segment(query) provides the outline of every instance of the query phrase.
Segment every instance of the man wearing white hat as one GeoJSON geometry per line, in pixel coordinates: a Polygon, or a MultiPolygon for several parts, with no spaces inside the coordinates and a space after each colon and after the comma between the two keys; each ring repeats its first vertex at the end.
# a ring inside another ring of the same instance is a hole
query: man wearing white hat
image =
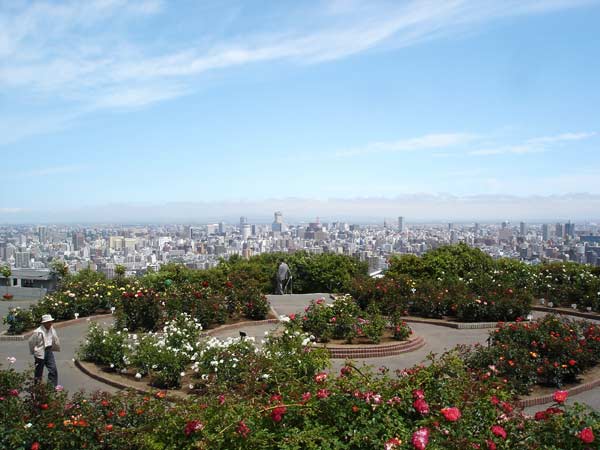
{"type": "Polygon", "coordinates": [[[58,376],[56,364],[53,352],[60,351],[60,342],[55,330],[52,325],[54,320],[50,314],[43,314],[40,327],[34,330],[32,335],[29,340],[30,351],[34,358],[35,366],[34,379],[36,383],[40,383],[45,365],[48,369],[48,379],[49,383],[56,387],[58,382],[58,376]]]}

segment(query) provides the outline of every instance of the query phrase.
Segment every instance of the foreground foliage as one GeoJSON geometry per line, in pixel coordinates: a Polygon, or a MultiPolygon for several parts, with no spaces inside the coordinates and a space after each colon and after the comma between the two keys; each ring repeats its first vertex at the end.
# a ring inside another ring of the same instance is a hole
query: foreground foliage
{"type": "Polygon", "coordinates": [[[393,375],[384,370],[377,374],[364,367],[344,366],[338,376],[320,371],[311,377],[296,381],[292,378],[279,381],[275,377],[255,392],[234,389],[212,392],[173,403],[167,399],[165,390],[146,396],[131,394],[75,394],[70,398],[64,393],[24,384],[24,378],[10,370],[0,370],[0,448],[23,449],[178,449],[414,449],[575,449],[596,448],[600,431],[600,415],[581,406],[564,406],[565,394],[558,391],[555,405],[534,417],[524,415],[508,401],[510,395],[501,380],[483,373],[466,369],[456,354],[447,354],[425,367],[419,366],[393,375]]]}

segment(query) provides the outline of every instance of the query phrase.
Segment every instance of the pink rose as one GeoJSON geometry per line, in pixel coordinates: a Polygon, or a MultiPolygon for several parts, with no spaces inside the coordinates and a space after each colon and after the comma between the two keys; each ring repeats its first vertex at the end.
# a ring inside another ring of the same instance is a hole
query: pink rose
{"type": "Polygon", "coordinates": [[[428,444],[429,436],[429,428],[421,428],[414,432],[412,437],[411,442],[413,446],[416,450],[424,450],[428,444]]]}
{"type": "Polygon", "coordinates": [[[455,407],[446,407],[441,410],[442,415],[444,415],[445,419],[451,422],[454,422],[460,419],[461,415],[461,413],[459,409],[455,407]]]}

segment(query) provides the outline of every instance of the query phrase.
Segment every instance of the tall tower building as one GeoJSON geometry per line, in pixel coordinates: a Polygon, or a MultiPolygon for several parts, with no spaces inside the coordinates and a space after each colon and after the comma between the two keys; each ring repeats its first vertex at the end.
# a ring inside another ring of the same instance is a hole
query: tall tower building
{"type": "Polygon", "coordinates": [[[404,230],[404,220],[403,216],[399,216],[398,219],[398,230],[401,234],[404,230]]]}
{"type": "Polygon", "coordinates": [[[247,239],[250,237],[251,233],[251,228],[250,224],[246,223],[243,223],[241,227],[241,231],[242,239],[247,239]]]}
{"type": "Polygon", "coordinates": [[[272,231],[275,232],[282,232],[284,227],[283,220],[283,216],[281,212],[277,210],[274,214],[274,221],[272,224],[272,231]]]}
{"type": "Polygon", "coordinates": [[[247,218],[248,217],[241,216],[240,219],[240,230],[242,229],[244,225],[248,223],[247,218]]]}
{"type": "Polygon", "coordinates": [[[76,252],[77,251],[82,249],[84,245],[84,234],[81,232],[73,232],[72,239],[73,244],[73,248],[76,252]]]}
{"type": "Polygon", "coordinates": [[[47,242],[47,227],[45,226],[39,226],[37,230],[39,242],[43,244],[47,242]]]}
{"type": "Polygon", "coordinates": [[[542,237],[543,241],[548,241],[550,236],[549,229],[549,225],[547,224],[543,224],[542,227],[542,237]]]}
{"type": "Polygon", "coordinates": [[[219,225],[219,234],[225,234],[225,224],[224,222],[220,222],[219,225]]]}
{"type": "Polygon", "coordinates": [[[527,232],[527,227],[525,222],[520,222],[520,235],[524,237],[527,232]]]}
{"type": "Polygon", "coordinates": [[[569,237],[573,238],[575,235],[574,231],[575,225],[569,221],[566,225],[565,223],[564,233],[565,237],[569,237]]]}
{"type": "Polygon", "coordinates": [[[558,222],[555,226],[555,234],[557,238],[563,238],[564,236],[564,229],[563,224],[559,223],[558,222]]]}

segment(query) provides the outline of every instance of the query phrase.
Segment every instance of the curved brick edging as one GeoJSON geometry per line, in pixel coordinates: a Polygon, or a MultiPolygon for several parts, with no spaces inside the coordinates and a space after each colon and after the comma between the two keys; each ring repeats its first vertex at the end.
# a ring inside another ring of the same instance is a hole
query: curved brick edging
{"type": "MultiPolygon", "coordinates": [[[[553,397],[554,393],[543,396],[518,400],[514,403],[522,408],[541,405],[549,403],[554,403],[553,397]]],[[[591,381],[568,389],[564,389],[571,395],[576,395],[586,391],[588,391],[597,387],[600,386],[600,378],[591,381]]]]}
{"type": "MultiPolygon", "coordinates": [[[[449,321],[441,319],[434,319],[422,318],[410,316],[411,317],[403,317],[402,320],[408,323],[420,323],[441,326],[447,327],[455,329],[478,329],[497,328],[499,321],[491,322],[459,322],[449,321]]],[[[507,324],[515,323],[517,322],[501,322],[507,324]]]]}
{"type": "Polygon", "coordinates": [[[183,400],[186,395],[178,391],[165,389],[157,389],[150,386],[141,387],[128,383],[126,379],[121,380],[116,380],[102,375],[97,366],[92,363],[87,364],[75,359],[74,363],[77,368],[86,375],[98,381],[118,389],[131,390],[144,395],[153,393],[157,391],[161,391],[166,392],[166,399],[175,402],[183,400]]]}
{"type": "Polygon", "coordinates": [[[393,356],[414,351],[425,345],[425,340],[419,336],[414,336],[405,341],[388,344],[377,344],[365,346],[360,346],[350,347],[346,345],[316,344],[314,345],[328,350],[332,359],[358,359],[382,357],[393,356]]]}
{"type": "MultiPolygon", "coordinates": [[[[82,317],[75,319],[65,320],[67,321],[54,322],[53,327],[58,329],[88,321],[95,320],[100,320],[112,317],[114,316],[110,313],[104,314],[89,316],[82,317]]],[[[22,341],[26,340],[30,337],[34,330],[30,330],[20,335],[8,335],[7,331],[3,331],[0,335],[0,341],[22,341]]]]}

